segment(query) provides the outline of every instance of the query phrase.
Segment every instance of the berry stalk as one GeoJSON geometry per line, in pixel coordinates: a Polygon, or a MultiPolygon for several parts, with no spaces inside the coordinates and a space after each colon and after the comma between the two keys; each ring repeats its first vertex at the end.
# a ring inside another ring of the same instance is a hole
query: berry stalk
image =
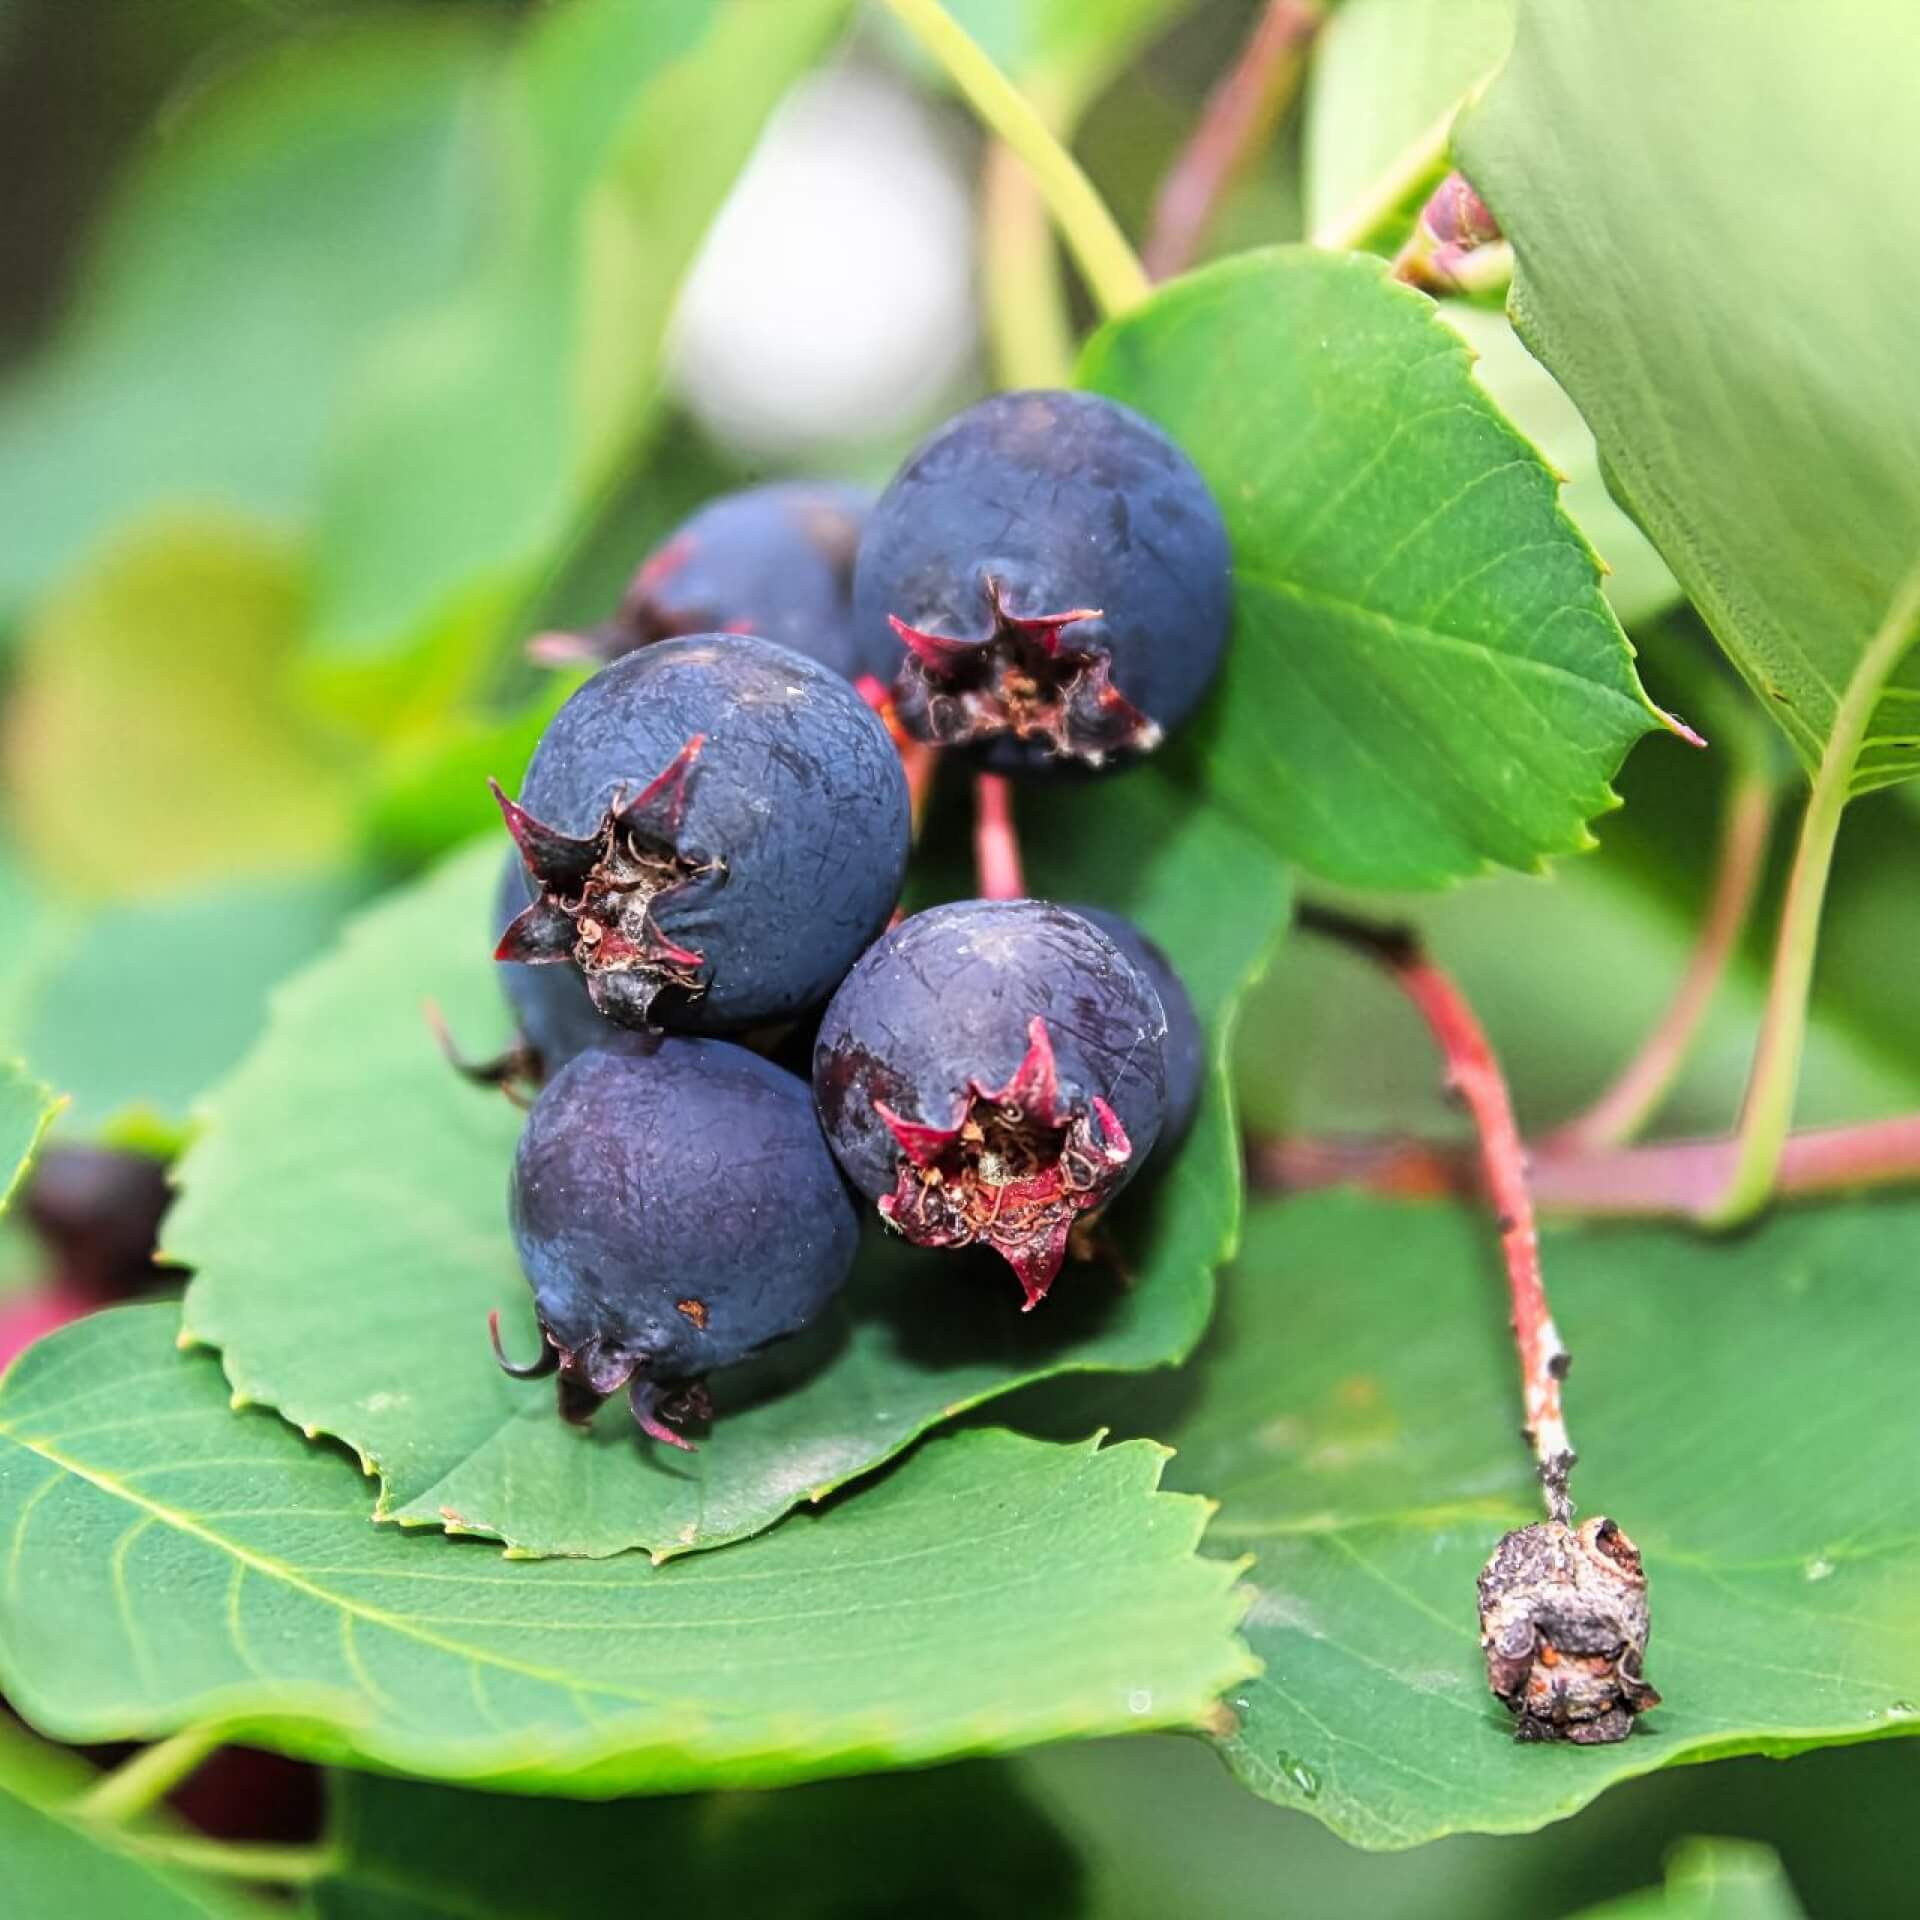
{"type": "Polygon", "coordinates": [[[1369,186],[1360,199],[1320,225],[1311,236],[1311,244],[1326,250],[1365,251],[1415,195],[1429,192],[1445,175],[1453,125],[1461,103],[1455,102],[1416,136],[1369,186]]]}
{"type": "Polygon", "coordinates": [[[1113,215],[1065,146],[1057,139],[1030,100],[1006,77],[939,0],[880,0],[901,25],[946,72],[988,129],[1019,155],[1033,175],[1100,309],[1109,318],[1139,305],[1150,294],[1150,281],[1113,215]]]}
{"type": "Polygon", "coordinates": [[[1764,772],[1739,774],[1728,794],[1712,894],[1685,972],[1665,1011],[1641,1047],[1603,1094],[1587,1109],[1557,1129],[1540,1145],[1545,1152],[1570,1155],[1619,1145],[1631,1139],[1652,1116],[1672,1084],[1712,1003],[1749,917],[1762,873],[1775,812],[1774,783],[1764,772]]]}
{"type": "Polygon", "coordinates": [[[150,1811],[193,1774],[228,1739],[225,1733],[213,1725],[194,1725],[139,1750],[91,1784],[72,1809],[89,1819],[111,1824],[124,1824],[150,1811]]]}
{"type": "Polygon", "coordinates": [[[1303,906],[1296,917],[1303,928],[1339,940],[1382,965],[1424,1018],[1444,1058],[1449,1088],[1467,1104],[1477,1130],[1484,1190],[1494,1209],[1504,1255],[1522,1383],[1526,1433],[1536,1461],[1550,1519],[1566,1526],[1572,1517],[1568,1480],[1575,1458],[1564,1419],[1561,1386],[1571,1361],[1551,1316],[1541,1269],[1537,1228],[1527,1178],[1525,1152],[1505,1080],[1483,1028],[1453,980],[1427,958],[1411,930],[1379,926],[1318,907],[1303,906]]]}
{"type": "Polygon", "coordinates": [[[1171,278],[1192,265],[1223,200],[1268,141],[1297,92],[1305,71],[1307,52],[1325,17],[1309,0],[1268,0],[1231,70],[1213,88],[1193,133],[1167,172],[1156,195],[1143,254],[1145,268],[1155,281],[1171,278]]]}
{"type": "Polygon", "coordinates": [[[1008,777],[984,772],[975,776],[975,853],[978,896],[985,900],[1005,901],[1028,897],[1013,810],[1012,783],[1008,777]]]}
{"type": "Polygon", "coordinates": [[[301,1887],[314,1885],[339,1873],[346,1862],[340,1847],[327,1841],[317,1845],[285,1845],[217,1840],[195,1834],[143,1833],[123,1835],[120,1843],[150,1861],[184,1871],[276,1886],[301,1887]]]}
{"type": "Polygon", "coordinates": [[[981,176],[980,240],[983,317],[991,361],[1001,384],[1009,388],[1049,388],[1070,383],[1076,351],[1063,276],[1047,211],[1032,175],[1008,144],[989,141],[981,176]]]}
{"type": "Polygon", "coordinates": [[[1882,691],[1920,633],[1920,567],[1905,579],[1844,692],[1810,793],[1782,910],[1767,1003],[1736,1135],[1737,1153],[1728,1185],[1706,1218],[1710,1225],[1735,1226],[1757,1213],[1773,1194],[1788,1136],[1806,1036],[1809,995],[1825,895],[1841,818],[1852,793],[1853,775],[1882,691]]]}

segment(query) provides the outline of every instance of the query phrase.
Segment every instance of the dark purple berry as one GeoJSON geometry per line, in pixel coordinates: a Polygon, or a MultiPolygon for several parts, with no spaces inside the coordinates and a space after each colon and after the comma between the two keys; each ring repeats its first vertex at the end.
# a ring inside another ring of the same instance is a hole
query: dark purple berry
{"type": "Polygon", "coordinates": [[[549,663],[607,662],[664,639],[703,633],[753,634],[789,647],[850,681],[856,674],[851,618],[851,587],[855,555],[872,498],[860,490],[827,482],[787,482],[730,493],[707,504],[673,532],[637,571],[613,619],[585,634],[546,634],[532,643],[535,657],[549,663]]]}
{"type": "Polygon", "coordinates": [[[1111,941],[1077,913],[1042,901],[965,902],[933,908],[899,924],[864,955],[829,1004],[815,1049],[814,1086],[828,1140],[852,1181],[911,1242],[929,1246],[990,1245],[1012,1265],[1031,1307],[1044,1297],[1058,1270],[1075,1219],[1115,1195],[1147,1159],[1163,1126],[1165,1018],[1153,987],[1111,941]]]}
{"type": "Polygon", "coordinates": [[[578,1055],[552,1078],[529,1112],[510,1178],[511,1223],[522,1267],[533,1289],[543,1343],[537,1360],[517,1367],[495,1352],[516,1376],[556,1373],[562,1416],[584,1423],[606,1397],[624,1387],[642,1430],[673,1445],[687,1445],[666,1422],[700,1407],[704,1377],[806,1327],[842,1287],[851,1271],[858,1235],[858,1214],[823,1139],[807,1084],[745,1049],[722,1040],[634,1035],[578,1055]]]}
{"type": "Polygon", "coordinates": [[[164,1161],[140,1152],[76,1143],[49,1144],[38,1157],[18,1202],[20,1213],[53,1258],[52,1283],[93,1302],[122,1299],[165,1278],[155,1259],[159,1228],[173,1197],[164,1161]]]}
{"type": "Polygon", "coordinates": [[[1223,520],[1196,467],[1165,435],[1131,410],[1093,394],[1026,390],[992,396],[950,421],[912,455],[882,496],[862,540],[855,580],[855,621],[863,668],[892,690],[900,723],[915,737],[944,746],[974,746],[995,772],[1029,772],[1063,764],[1097,768],[1150,750],[1196,706],[1219,666],[1231,619],[1231,557],[1223,520]]]}
{"type": "Polygon", "coordinates": [[[1165,1043],[1167,1108],[1161,1143],[1163,1151],[1183,1138],[1195,1111],[1207,1069],[1205,1034],[1185,985],[1162,949],[1124,916],[1107,909],[1077,903],[1071,908],[1097,926],[1151,982],[1159,996],[1168,1026],[1165,1043]]]}
{"type": "Polygon", "coordinates": [[[619,1024],[722,1033],[787,1019],[823,1001],[892,913],[909,850],[909,797],[887,727],[845,681],[799,655],[758,638],[711,635],[662,642],[622,658],[581,686],[554,717],[534,754],[518,806],[494,789],[532,881],[533,902],[501,939],[497,959],[577,966],[598,1011],[619,1024]]]}

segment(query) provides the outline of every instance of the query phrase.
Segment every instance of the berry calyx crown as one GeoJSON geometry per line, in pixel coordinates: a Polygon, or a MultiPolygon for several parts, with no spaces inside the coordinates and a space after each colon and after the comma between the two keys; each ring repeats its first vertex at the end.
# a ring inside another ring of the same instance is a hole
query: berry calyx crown
{"type": "Polygon", "coordinates": [[[950,1125],[912,1120],[876,1098],[873,1105],[904,1156],[895,1190],[877,1201],[882,1216],[914,1244],[935,1247],[987,1244],[1007,1260],[1021,1284],[1028,1312],[1045,1297],[1059,1271],[1076,1218],[1107,1199],[1132,1155],[1131,1142],[1109,1103],[1094,1095],[1084,1108],[1063,1100],[1046,1020],[1037,1016],[1029,1022],[1027,1051],[1010,1079],[998,1088],[971,1079],[950,1125]]]}

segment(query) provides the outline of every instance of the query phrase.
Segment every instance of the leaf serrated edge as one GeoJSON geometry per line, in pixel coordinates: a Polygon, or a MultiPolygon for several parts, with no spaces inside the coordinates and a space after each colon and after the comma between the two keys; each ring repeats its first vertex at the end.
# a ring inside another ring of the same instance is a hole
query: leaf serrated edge
{"type": "MultiPolygon", "coordinates": [[[[1128,1702],[1127,1719],[1082,1701],[1041,1729],[1021,1726],[1004,1713],[959,1717],[936,1742],[914,1737],[898,1710],[873,1710],[850,1719],[831,1740],[807,1749],[797,1731],[778,1739],[791,1714],[746,1745],[726,1740],[730,1718],[696,1710],[674,1713],[643,1742],[621,1750],[620,1735],[657,1706],[598,1719],[586,1737],[522,1733],[462,1742],[456,1758],[416,1736],[378,1735],[359,1696],[314,1686],[217,1686],[194,1700],[118,1714],[73,1712],[69,1703],[36,1692],[0,1641],[0,1680],[31,1722],[55,1737],[78,1742],[163,1738],[188,1725],[218,1728],[228,1741],[252,1741],[323,1761],[368,1763],[460,1782],[529,1786],[594,1798],[721,1785],[775,1785],[847,1772],[1012,1750],[1054,1740],[1154,1729],[1207,1727],[1225,1690],[1264,1670],[1240,1630],[1255,1594],[1241,1582],[1242,1566],[1198,1551],[1214,1505],[1203,1496],[1165,1491],[1160,1483],[1173,1450],[1155,1441],[1044,1443],[999,1429],[978,1429],[931,1440],[931,1446],[1007,1443],[1072,1458],[1113,1477],[1117,1491],[1146,1508],[1159,1572],[1195,1583],[1195,1605],[1208,1596],[1225,1603],[1218,1673],[1196,1684],[1207,1704],[1196,1708],[1187,1693],[1173,1710],[1128,1702]],[[628,1772],[637,1756],[652,1758],[657,1772],[628,1772]],[[259,1690],[271,1695],[272,1707],[255,1704],[259,1690]]],[[[88,1467],[49,1442],[23,1435],[0,1413],[0,1437],[103,1495],[145,1508],[154,1519],[231,1558],[244,1551],[187,1513],[132,1490],[121,1474],[88,1467]]],[[[154,1307],[113,1309],[101,1320],[156,1313],[154,1307]]],[[[291,1572],[270,1559],[253,1569],[266,1578],[291,1572]]],[[[470,1661],[471,1653],[448,1647],[447,1657],[470,1661]]],[[[313,1597],[338,1608],[338,1598],[321,1591],[313,1597]]]]}
{"type": "MultiPolygon", "coordinates": [[[[236,1093],[259,1079],[278,1032],[326,997],[314,985],[330,968],[380,948],[387,918],[410,912],[422,888],[454,887],[467,866],[498,853],[494,836],[479,836],[437,861],[418,885],[387,896],[351,915],[327,947],[270,990],[261,1034],[245,1056],[194,1105],[194,1141],[169,1178],[179,1197],[172,1236],[175,1247],[191,1241],[197,1218],[193,1189],[227,1178],[222,1157],[232,1136],[221,1115],[236,1093]]],[[[527,1561],[550,1558],[605,1560],[630,1551],[647,1551],[657,1564],[742,1543],[788,1517],[797,1501],[757,1528],[696,1542],[642,1542],[598,1552],[539,1550],[494,1529],[452,1523],[432,1504],[439,1482],[398,1504],[381,1450],[363,1446],[322,1419],[307,1418],[231,1353],[217,1318],[218,1288],[203,1267],[195,1271],[182,1300],[176,1344],[183,1350],[203,1349],[216,1354],[237,1411],[254,1406],[272,1411],[311,1441],[323,1438],[341,1445],[378,1484],[370,1520],[406,1531],[497,1542],[503,1558],[527,1561]]],[[[1210,1020],[1209,1099],[1217,1104],[1227,1159],[1227,1219],[1216,1252],[1201,1265],[1206,1291],[1204,1309],[1178,1349],[1147,1372],[1184,1364],[1204,1337],[1217,1303],[1218,1274],[1236,1255],[1244,1229],[1246,1202],[1240,1121],[1230,1073],[1231,1047],[1246,996],[1268,972],[1288,936],[1283,922],[1248,963],[1210,1020]]],[[[804,1495],[814,1503],[894,1463],[952,1419],[1047,1380],[1079,1374],[1135,1371],[1071,1357],[991,1385],[945,1405],[886,1453],[804,1495]]],[[[191,1248],[169,1258],[191,1267],[191,1248]]]]}
{"type": "Polygon", "coordinates": [[[50,1084],[34,1079],[21,1059],[0,1059],[0,1076],[12,1076],[40,1109],[17,1164],[9,1168],[0,1166],[0,1216],[5,1214],[31,1168],[53,1122],[70,1105],[70,1096],[55,1093],[50,1084]]]}
{"type": "MultiPolygon", "coordinates": [[[[1161,285],[1144,305],[1104,322],[1084,342],[1074,375],[1075,386],[1105,392],[1097,376],[1115,342],[1146,317],[1204,294],[1213,285],[1250,277],[1290,258],[1340,264],[1360,277],[1381,282],[1391,297],[1425,306],[1427,329],[1445,336],[1443,351],[1459,354],[1476,405],[1552,483],[1552,506],[1557,525],[1590,568],[1595,609],[1621,650],[1632,693],[1590,681],[1591,691],[1634,708],[1643,725],[1622,743],[1622,756],[1649,733],[1665,731],[1698,747],[1709,744],[1650,698],[1637,670],[1639,653],[1607,600],[1601,583],[1610,570],[1564,504],[1567,481],[1471,371],[1479,354],[1448,325],[1432,297],[1392,277],[1390,262],[1370,253],[1342,253],[1298,243],[1250,249],[1204,265],[1161,285]]],[[[1610,778],[1603,782],[1590,807],[1583,800],[1569,803],[1581,812],[1573,831],[1561,845],[1545,847],[1526,863],[1507,863],[1482,854],[1427,880],[1369,881],[1350,874],[1330,876],[1354,884],[1435,888],[1510,872],[1537,877],[1551,873],[1552,861],[1593,851],[1600,843],[1589,823],[1619,809],[1625,802],[1610,778]]],[[[1262,826],[1245,818],[1231,799],[1213,797],[1244,829],[1267,841],[1262,826]]]]}

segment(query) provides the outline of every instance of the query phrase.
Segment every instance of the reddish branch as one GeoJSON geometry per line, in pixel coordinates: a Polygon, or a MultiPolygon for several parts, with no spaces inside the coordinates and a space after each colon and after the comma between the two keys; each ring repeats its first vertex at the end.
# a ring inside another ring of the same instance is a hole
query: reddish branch
{"type": "Polygon", "coordinates": [[[1553,1322],[1545,1293],[1525,1153],[1504,1078],[1482,1027],[1451,977],[1428,960],[1411,930],[1382,927],[1318,907],[1302,906],[1297,921],[1305,929],[1336,939],[1382,964],[1424,1018],[1443,1056],[1449,1088],[1467,1104],[1478,1134],[1482,1186],[1495,1214],[1506,1266],[1515,1340],[1521,1369],[1526,1433],[1537,1463],[1550,1518],[1567,1525],[1572,1513],[1567,1481],[1575,1459],[1564,1421],[1560,1388],[1571,1361],[1553,1322]]]}
{"type": "Polygon", "coordinates": [[[1023,868],[1013,814],[1011,782],[1005,777],[983,772],[975,777],[975,858],[979,897],[989,900],[1012,900],[1026,897],[1023,868]]]}
{"type": "MultiPolygon", "coordinates": [[[[1563,1151],[1544,1143],[1529,1152],[1529,1182],[1536,1207],[1543,1215],[1710,1220],[1723,1193],[1738,1151],[1731,1137],[1686,1139],[1637,1148],[1563,1151]]],[[[1249,1161],[1254,1184],[1273,1191],[1301,1191],[1333,1185],[1356,1185],[1392,1195],[1479,1197],[1485,1190],[1470,1154],[1448,1146],[1412,1140],[1299,1136],[1255,1143],[1249,1161]]],[[[1776,1187],[1782,1197],[1820,1196],[1920,1181],[1920,1114],[1805,1133],[1788,1138],[1776,1187]]]]}
{"type": "Polygon", "coordinates": [[[1222,202],[1268,139],[1302,78],[1307,48],[1322,23],[1321,9],[1302,0],[1268,0],[1233,68],[1217,83],[1189,140],[1167,174],[1157,194],[1141,259],[1154,280],[1172,277],[1191,265],[1222,202]]]}
{"type": "Polygon", "coordinates": [[[916,844],[921,833],[940,759],[939,747],[903,736],[897,742],[909,794],[911,830],[916,844]]]}
{"type": "Polygon", "coordinates": [[[1685,973],[1667,1008],[1639,1051],[1605,1093],[1584,1112],[1554,1131],[1539,1147],[1543,1153],[1570,1154],[1614,1146],[1632,1137],[1651,1115],[1670,1086],[1708,1010],[1747,921],[1762,872],[1774,814],[1774,790],[1770,781],[1758,775],[1737,780],[1729,792],[1712,896],[1685,973]]]}
{"type": "Polygon", "coordinates": [[[900,721],[891,691],[874,675],[861,676],[856,689],[882,720],[899,754],[909,795],[911,828],[914,840],[918,841],[938,769],[940,749],[909,734],[900,721]]]}

